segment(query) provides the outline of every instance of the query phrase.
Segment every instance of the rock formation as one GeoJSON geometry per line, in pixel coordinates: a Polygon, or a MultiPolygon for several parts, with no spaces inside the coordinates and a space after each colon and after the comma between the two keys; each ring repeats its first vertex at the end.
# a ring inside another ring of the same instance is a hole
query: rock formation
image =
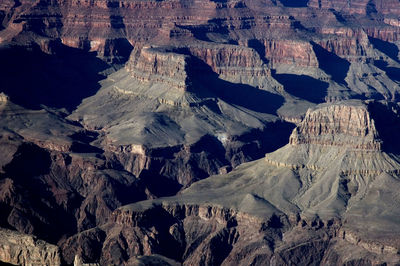
{"type": "Polygon", "coordinates": [[[307,3],[309,7],[327,9],[337,9],[353,14],[367,14],[371,13],[394,14],[399,14],[400,10],[397,1],[393,0],[385,1],[380,0],[376,1],[360,0],[352,1],[336,0],[338,1],[316,0],[311,0],[307,3]]]}
{"type": "Polygon", "coordinates": [[[293,145],[309,144],[313,144],[335,146],[342,146],[348,148],[367,150],[380,150],[381,146],[377,131],[374,123],[368,112],[367,106],[361,105],[357,102],[349,102],[346,104],[337,104],[335,103],[320,107],[316,110],[308,110],[303,121],[294,131],[289,139],[289,143],[293,145]]]}
{"type": "Polygon", "coordinates": [[[398,159],[400,147],[397,139],[400,83],[400,6],[397,0],[105,0],[94,1],[63,0],[0,0],[0,227],[15,231],[3,231],[19,240],[3,247],[0,260],[12,263],[69,264],[202,264],[207,265],[230,264],[362,264],[398,264],[398,159]]]}
{"type": "Polygon", "coordinates": [[[324,263],[395,264],[399,262],[399,239],[400,229],[397,222],[400,216],[397,206],[399,182],[400,166],[397,155],[383,151],[377,143],[379,134],[370,113],[370,106],[380,103],[340,102],[333,105],[322,105],[313,110],[308,111],[302,123],[293,131],[290,144],[268,155],[263,159],[241,165],[229,174],[210,177],[194,184],[174,197],[141,202],[121,207],[114,212],[110,222],[97,228],[106,234],[101,251],[101,262],[105,264],[125,262],[116,259],[155,254],[160,254],[181,262],[185,265],[202,264],[222,265],[239,264],[316,264],[324,263]],[[347,145],[356,135],[361,144],[347,145]],[[336,141],[322,141],[328,136],[336,141]],[[124,255],[114,257],[116,251],[124,255]],[[363,222],[356,221],[362,216],[363,222]]]}
{"type": "Polygon", "coordinates": [[[61,261],[59,249],[57,246],[49,244],[42,240],[38,239],[31,235],[25,235],[11,230],[1,229],[0,232],[1,239],[0,246],[0,261],[8,263],[15,265],[61,265],[61,261]]]}

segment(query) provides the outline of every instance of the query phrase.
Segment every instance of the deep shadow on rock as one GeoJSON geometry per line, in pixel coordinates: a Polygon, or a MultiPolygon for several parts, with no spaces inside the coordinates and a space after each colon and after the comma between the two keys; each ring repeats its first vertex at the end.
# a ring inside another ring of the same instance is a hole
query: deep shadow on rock
{"type": "Polygon", "coordinates": [[[284,86],[285,91],[295,96],[308,101],[315,103],[320,103],[324,102],[327,95],[327,89],[329,86],[329,84],[306,75],[284,74],[274,74],[273,77],[284,86]]]}
{"type": "Polygon", "coordinates": [[[373,0],[369,0],[369,1],[366,6],[366,14],[369,16],[375,15],[377,12],[376,6],[373,0]]]}
{"type": "Polygon", "coordinates": [[[382,60],[376,60],[375,62],[374,60],[374,65],[384,71],[389,78],[395,81],[400,81],[400,68],[392,67],[388,66],[388,63],[382,60]]]}
{"type": "MultiPolygon", "coordinates": [[[[11,201],[7,212],[1,214],[7,217],[7,222],[6,227],[10,226],[21,232],[38,235],[54,243],[64,234],[70,234],[74,232],[75,222],[75,218],[63,208],[53,208],[58,204],[48,186],[44,184],[43,176],[49,174],[51,170],[52,159],[49,152],[31,143],[24,143],[18,149],[12,161],[4,167],[4,177],[9,177],[13,183],[13,190],[17,194],[23,195],[19,198],[16,198],[11,201]],[[64,230],[59,230],[60,226],[64,230]]],[[[71,208],[75,207],[82,199],[77,193],[71,192],[68,196],[70,200],[69,204],[71,208]]]]}
{"type": "Polygon", "coordinates": [[[150,171],[145,169],[141,173],[139,177],[146,185],[150,192],[158,197],[175,195],[182,187],[181,185],[174,180],[170,179],[167,177],[159,174],[154,171],[150,171]]]}
{"type": "Polygon", "coordinates": [[[51,160],[49,152],[33,144],[27,144],[20,145],[12,161],[4,167],[4,171],[15,178],[24,178],[28,179],[34,176],[45,174],[49,173],[49,168],[51,164],[51,160]]]}
{"type": "Polygon", "coordinates": [[[338,83],[346,85],[345,79],[349,70],[350,64],[347,60],[341,58],[333,53],[328,51],[315,42],[311,42],[314,51],[318,59],[319,67],[332,77],[332,79],[338,83]]]}
{"type": "MultiPolygon", "coordinates": [[[[259,55],[261,60],[266,64],[268,63],[268,59],[266,58],[265,51],[265,46],[260,40],[254,39],[252,39],[248,41],[248,46],[254,49],[259,55]]],[[[299,23],[294,26],[302,25],[299,23]]]]}
{"type": "Polygon", "coordinates": [[[263,113],[276,114],[277,109],[281,107],[284,101],[283,97],[279,95],[244,84],[238,84],[223,80],[218,77],[218,74],[212,71],[211,67],[199,59],[191,56],[188,66],[187,72],[192,84],[191,88],[188,90],[200,96],[217,97],[228,103],[246,108],[253,111],[263,113]]]}
{"type": "Polygon", "coordinates": [[[280,0],[281,3],[286,7],[307,7],[307,5],[309,1],[310,0],[295,0],[297,1],[291,0],[280,0]]]}
{"type": "Polygon", "coordinates": [[[208,24],[196,25],[177,25],[177,28],[185,29],[190,31],[196,39],[208,42],[212,42],[214,41],[210,39],[209,34],[214,34],[215,36],[219,36],[221,42],[227,42],[233,44],[238,43],[229,39],[229,31],[227,26],[223,24],[223,19],[217,18],[215,18],[208,21],[208,24]]]}
{"type": "Polygon", "coordinates": [[[2,84],[0,90],[9,95],[12,101],[27,108],[35,109],[39,109],[42,104],[50,107],[61,108],[65,108],[70,111],[75,109],[81,102],[85,98],[94,95],[101,86],[97,83],[106,77],[98,73],[110,67],[96,56],[95,53],[89,53],[76,49],[67,47],[60,44],[55,44],[53,54],[47,54],[41,51],[38,47],[34,45],[27,50],[26,47],[12,46],[4,47],[0,48],[0,77],[2,84]]]}
{"type": "Polygon", "coordinates": [[[254,129],[247,134],[238,137],[238,141],[246,142],[250,143],[241,148],[243,153],[252,155],[252,160],[262,158],[265,154],[276,150],[282,147],[288,143],[289,136],[294,128],[294,125],[290,123],[282,121],[278,121],[270,124],[267,129],[263,131],[258,129],[254,129]]]}
{"type": "Polygon", "coordinates": [[[382,149],[386,152],[397,154],[400,154],[400,143],[398,140],[398,136],[395,132],[400,132],[400,117],[398,114],[398,106],[390,103],[386,105],[378,102],[373,102],[368,105],[368,109],[372,118],[375,122],[376,129],[379,133],[379,137],[382,141],[382,149]],[[397,109],[397,113],[392,111],[397,109]]]}
{"type": "Polygon", "coordinates": [[[374,48],[380,51],[386,55],[390,58],[398,62],[400,62],[398,57],[399,53],[399,49],[395,44],[375,38],[369,37],[369,40],[372,44],[374,48]]]}

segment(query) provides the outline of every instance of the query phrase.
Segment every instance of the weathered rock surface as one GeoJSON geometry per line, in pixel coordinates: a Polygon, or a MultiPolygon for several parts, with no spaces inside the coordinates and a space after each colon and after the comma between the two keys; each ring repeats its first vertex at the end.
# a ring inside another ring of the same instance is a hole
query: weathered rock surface
{"type": "Polygon", "coordinates": [[[323,0],[310,0],[308,3],[309,8],[310,7],[328,9],[336,9],[354,14],[365,14],[376,13],[378,12],[384,14],[399,14],[400,8],[396,0],[381,1],[381,0],[372,1],[366,0],[357,0],[353,1],[337,0],[333,1],[323,0]]]}
{"type": "Polygon", "coordinates": [[[364,150],[381,150],[380,140],[374,122],[369,113],[367,106],[358,102],[355,101],[344,104],[340,103],[327,104],[323,107],[319,106],[317,110],[309,110],[306,114],[302,122],[293,132],[288,142],[293,145],[310,144],[314,144],[330,146],[342,146],[346,148],[350,148],[364,150]]]}
{"type": "Polygon", "coordinates": [[[148,47],[135,49],[126,67],[110,75],[107,80],[102,81],[102,87],[96,95],[83,101],[82,105],[68,118],[80,121],[92,130],[102,130],[105,135],[103,146],[106,151],[123,165],[125,169],[139,176],[157,175],[180,185],[186,186],[194,181],[219,172],[221,168],[233,167],[245,161],[257,158],[261,150],[284,144],[286,131],[292,126],[278,119],[274,114],[283,97],[261,88],[257,88],[242,83],[246,82],[268,87],[272,83],[279,84],[271,78],[267,68],[253,49],[249,48],[238,49],[234,46],[222,47],[227,51],[229,60],[222,61],[214,57],[210,50],[199,47],[177,48],[170,50],[164,48],[148,47]],[[236,62],[237,58],[245,58],[239,53],[251,53],[252,61],[236,62]],[[212,67],[221,71],[220,75],[212,71],[212,67]],[[232,79],[241,80],[241,84],[233,83],[232,79]],[[200,49],[204,49],[206,55],[202,54],[200,49]],[[201,59],[209,60],[208,65],[201,59]],[[101,114],[107,112],[106,118],[101,114]],[[200,53],[197,58],[194,53],[200,53]]]}
{"type": "Polygon", "coordinates": [[[25,235],[11,230],[1,229],[0,232],[0,261],[16,265],[61,265],[61,258],[59,249],[56,245],[52,245],[31,235],[25,235]]]}
{"type": "Polygon", "coordinates": [[[400,146],[397,139],[400,60],[400,6],[398,0],[298,0],[217,0],[105,0],[95,1],[61,0],[13,1],[0,1],[0,92],[0,153],[0,226],[36,236],[61,247],[61,262],[81,264],[92,262],[104,264],[243,264],[328,264],[334,262],[345,264],[398,264],[398,153],[400,146]],[[215,174],[222,174],[193,185],[175,197],[119,207],[142,200],[174,195],[199,180],[215,174]],[[267,153],[266,158],[238,167],[233,173],[227,173],[242,163],[262,158],[267,153]],[[352,101],[338,102],[347,99],[377,100],[369,102],[352,101]]]}
{"type": "MultiPolygon", "coordinates": [[[[119,206],[135,201],[148,198],[145,188],[135,176],[122,170],[114,163],[102,155],[103,151],[89,143],[96,139],[96,133],[87,131],[80,126],[64,119],[50,110],[28,110],[7,100],[2,102],[0,108],[0,118],[2,122],[0,137],[2,156],[0,178],[0,225],[23,233],[33,235],[52,244],[63,243],[65,238],[78,232],[105,223],[113,210],[119,206]]],[[[10,246],[11,241],[3,251],[1,260],[13,263],[31,265],[57,265],[64,261],[58,253],[54,255],[46,255],[46,245],[20,233],[15,233],[15,246],[10,246]],[[24,245],[26,237],[28,242],[24,245]]],[[[5,241],[12,238],[0,237],[5,241]]]]}
{"type": "Polygon", "coordinates": [[[378,142],[381,125],[376,125],[372,117],[376,105],[389,109],[379,103],[366,103],[350,101],[321,106],[309,111],[303,121],[294,131],[291,137],[291,143],[260,160],[242,165],[229,174],[210,177],[196,183],[176,196],[127,205],[114,211],[111,222],[98,227],[106,235],[101,251],[101,262],[121,264],[132,256],[160,254],[181,262],[186,265],[201,264],[211,265],[218,264],[226,265],[271,264],[294,263],[298,264],[343,263],[376,264],[386,263],[393,266],[399,263],[400,236],[398,198],[400,165],[398,155],[384,152],[378,142]],[[360,144],[348,145],[347,141],[355,137],[360,138],[360,144]],[[335,141],[320,141],[328,136],[335,141]],[[361,216],[364,222],[360,223],[361,216]]]}

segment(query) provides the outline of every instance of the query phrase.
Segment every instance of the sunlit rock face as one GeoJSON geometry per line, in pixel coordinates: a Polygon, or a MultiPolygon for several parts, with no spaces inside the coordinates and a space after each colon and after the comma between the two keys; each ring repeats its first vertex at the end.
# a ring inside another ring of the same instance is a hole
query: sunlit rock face
{"type": "Polygon", "coordinates": [[[400,32],[400,3],[396,0],[297,0],[165,0],[77,1],[63,0],[11,1],[5,0],[0,2],[0,224],[5,240],[0,243],[0,261],[17,264],[82,264],[86,263],[115,264],[258,265],[307,264],[398,264],[399,237],[398,228],[399,132],[400,32]]]}
{"type": "MultiPolygon", "coordinates": [[[[126,239],[137,239],[117,248],[129,258],[159,254],[187,265],[203,263],[208,264],[267,264],[274,260],[278,263],[330,263],[339,261],[343,263],[397,263],[400,258],[398,254],[400,229],[397,223],[400,214],[396,204],[390,203],[389,198],[398,199],[397,190],[400,185],[400,167],[398,155],[384,151],[380,144],[386,140],[383,134],[384,126],[374,123],[377,107],[392,113],[389,107],[374,102],[346,101],[328,105],[322,104],[307,112],[306,116],[290,137],[291,143],[274,152],[266,154],[265,158],[239,166],[230,173],[211,177],[197,182],[176,196],[139,202],[121,207],[112,213],[112,221],[96,229],[106,235],[102,248],[102,263],[129,263],[129,259],[118,261],[110,253],[126,239]],[[363,216],[363,223],[356,220],[363,216]],[[356,137],[359,142],[349,141],[356,137]]],[[[70,239],[71,243],[82,241],[75,237],[70,239]]]]}
{"type": "Polygon", "coordinates": [[[343,104],[330,104],[316,110],[309,110],[306,114],[304,119],[300,126],[295,129],[288,142],[293,145],[309,144],[326,145],[350,147],[362,150],[381,150],[380,142],[374,122],[369,114],[367,106],[358,104],[357,102],[351,102],[347,105],[343,104]]]}

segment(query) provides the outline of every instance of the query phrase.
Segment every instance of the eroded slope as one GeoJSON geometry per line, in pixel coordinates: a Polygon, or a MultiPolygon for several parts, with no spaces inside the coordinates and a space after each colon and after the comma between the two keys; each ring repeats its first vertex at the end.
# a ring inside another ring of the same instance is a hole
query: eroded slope
{"type": "Polygon", "coordinates": [[[201,263],[211,264],[288,263],[315,264],[331,262],[371,264],[380,263],[397,264],[400,260],[398,254],[400,229],[397,222],[400,216],[397,203],[398,197],[400,165],[396,154],[384,152],[380,145],[385,139],[380,136],[373,119],[373,110],[382,103],[366,103],[352,101],[320,106],[313,110],[309,110],[304,120],[292,133],[291,143],[260,160],[242,165],[227,175],[213,176],[194,184],[175,197],[137,203],[119,208],[113,215],[113,222],[100,227],[107,235],[102,250],[102,262],[107,263],[113,262],[113,257],[107,255],[111,248],[121,247],[127,257],[159,253],[189,265],[201,263]],[[122,239],[144,239],[143,241],[121,243],[122,239]],[[358,138],[359,142],[353,142],[352,138],[358,138]],[[175,246],[173,253],[168,247],[175,246]],[[147,248],[137,249],[137,245],[147,248]]]}

